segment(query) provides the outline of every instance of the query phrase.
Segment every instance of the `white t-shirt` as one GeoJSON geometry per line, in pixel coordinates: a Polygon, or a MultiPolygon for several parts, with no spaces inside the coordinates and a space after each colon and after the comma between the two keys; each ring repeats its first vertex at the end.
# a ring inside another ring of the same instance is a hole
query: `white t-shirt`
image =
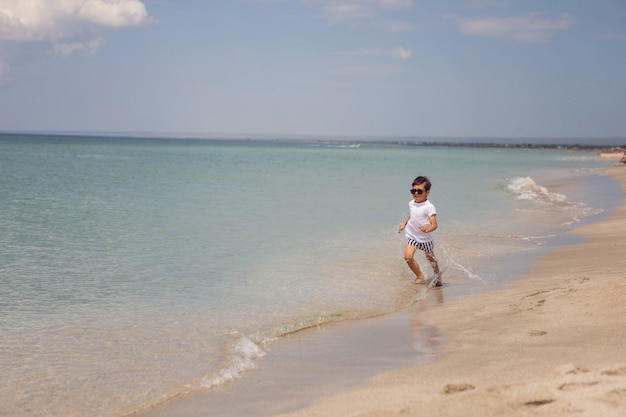
{"type": "Polygon", "coordinates": [[[434,205],[428,200],[422,203],[416,203],[413,199],[409,203],[410,219],[405,229],[405,233],[408,238],[411,238],[419,242],[428,242],[433,241],[432,235],[429,233],[425,233],[420,230],[418,226],[430,226],[430,216],[436,215],[436,210],[434,205]]]}

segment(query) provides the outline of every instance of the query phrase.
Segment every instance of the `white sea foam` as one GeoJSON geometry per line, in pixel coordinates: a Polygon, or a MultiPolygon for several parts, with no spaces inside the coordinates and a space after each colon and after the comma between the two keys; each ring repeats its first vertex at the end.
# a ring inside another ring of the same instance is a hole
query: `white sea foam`
{"type": "MultiPolygon", "coordinates": [[[[545,187],[537,183],[530,177],[514,177],[509,182],[507,189],[516,195],[518,199],[530,201],[534,202],[549,208],[549,212],[543,212],[543,215],[550,216],[557,221],[560,225],[565,226],[576,223],[581,219],[589,216],[601,213],[603,210],[588,206],[584,203],[571,201],[563,194],[550,191],[545,187]]],[[[532,214],[536,215],[536,209],[531,209],[532,214]]],[[[522,209],[527,211],[529,209],[522,209]]]]}
{"type": "Polygon", "coordinates": [[[240,378],[243,372],[256,368],[255,359],[264,356],[265,352],[257,345],[248,338],[243,335],[238,341],[234,347],[234,351],[229,366],[220,370],[218,375],[206,376],[202,379],[201,384],[202,388],[209,389],[213,387],[218,386],[230,381],[240,378]]]}
{"type": "Polygon", "coordinates": [[[584,154],[582,155],[577,155],[571,156],[563,157],[560,159],[564,161],[583,162],[583,163],[590,162],[595,162],[600,158],[596,155],[592,155],[584,154]]]}
{"type": "Polygon", "coordinates": [[[516,177],[511,179],[507,187],[507,189],[517,195],[519,199],[527,200],[531,200],[548,203],[562,203],[566,201],[567,197],[564,195],[559,193],[551,192],[544,187],[536,183],[532,178],[527,176],[528,177],[516,177]]]}

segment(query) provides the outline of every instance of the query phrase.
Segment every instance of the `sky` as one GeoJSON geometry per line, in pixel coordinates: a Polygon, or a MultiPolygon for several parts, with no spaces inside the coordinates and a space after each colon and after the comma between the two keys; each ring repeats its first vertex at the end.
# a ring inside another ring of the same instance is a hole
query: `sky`
{"type": "Polygon", "coordinates": [[[551,138],[626,138],[626,0],[103,0],[0,0],[0,131],[55,132],[111,132],[173,134],[309,136],[551,138]]]}

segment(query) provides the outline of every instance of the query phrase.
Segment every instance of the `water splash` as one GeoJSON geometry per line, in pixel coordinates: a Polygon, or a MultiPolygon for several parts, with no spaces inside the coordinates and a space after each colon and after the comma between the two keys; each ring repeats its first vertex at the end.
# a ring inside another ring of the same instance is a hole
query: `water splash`
{"type": "Polygon", "coordinates": [[[243,372],[256,368],[255,359],[265,356],[265,352],[251,340],[245,336],[241,336],[234,347],[234,352],[232,357],[228,366],[220,370],[218,375],[212,376],[205,376],[201,382],[201,388],[210,389],[214,387],[239,378],[243,372]]]}
{"type": "Polygon", "coordinates": [[[507,186],[507,189],[517,195],[519,199],[526,200],[530,200],[548,203],[562,203],[566,201],[566,196],[559,193],[551,192],[544,187],[536,183],[532,178],[527,176],[528,177],[518,177],[512,178],[507,186]]]}

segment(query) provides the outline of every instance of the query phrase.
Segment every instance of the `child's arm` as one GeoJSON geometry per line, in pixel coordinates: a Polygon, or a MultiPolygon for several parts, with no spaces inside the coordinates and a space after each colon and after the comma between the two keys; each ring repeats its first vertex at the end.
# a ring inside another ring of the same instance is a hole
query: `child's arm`
{"type": "Polygon", "coordinates": [[[404,231],[404,229],[408,223],[410,219],[410,214],[405,221],[398,229],[398,233],[400,233],[403,229],[404,231]]]}
{"type": "Polygon", "coordinates": [[[420,230],[425,233],[429,233],[432,232],[437,229],[437,225],[436,214],[434,214],[430,216],[430,226],[419,226],[420,230]]]}

